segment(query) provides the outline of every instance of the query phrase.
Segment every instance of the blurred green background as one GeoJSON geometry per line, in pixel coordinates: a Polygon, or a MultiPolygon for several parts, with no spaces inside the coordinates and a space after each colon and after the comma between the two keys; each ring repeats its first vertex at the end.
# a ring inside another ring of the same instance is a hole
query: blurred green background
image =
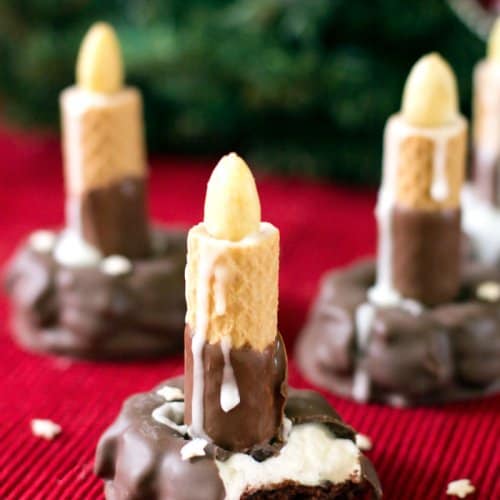
{"type": "Polygon", "coordinates": [[[8,119],[31,125],[56,127],[58,123],[58,93],[74,81],[74,66],[79,44],[90,24],[99,19],[114,23],[123,44],[128,82],[138,85],[144,93],[148,140],[151,151],[194,154],[218,154],[235,149],[261,168],[361,182],[375,182],[379,177],[383,127],[387,117],[399,107],[404,80],[413,63],[424,53],[436,50],[449,60],[458,75],[462,108],[469,115],[472,67],[484,53],[484,43],[462,23],[445,0],[163,0],[0,0],[0,91],[3,113],[8,119]]]}

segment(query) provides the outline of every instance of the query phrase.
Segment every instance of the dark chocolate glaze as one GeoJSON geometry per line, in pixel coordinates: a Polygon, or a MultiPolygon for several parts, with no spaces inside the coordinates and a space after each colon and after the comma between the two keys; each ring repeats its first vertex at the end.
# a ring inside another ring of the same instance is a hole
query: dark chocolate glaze
{"type": "MultiPolygon", "coordinates": [[[[179,450],[188,442],[189,437],[182,435],[169,427],[152,419],[152,411],[166,402],[155,391],[166,384],[183,389],[184,379],[180,377],[165,382],[153,391],[132,396],[125,402],[117,419],[101,438],[96,451],[95,473],[105,480],[105,491],[107,500],[224,500],[225,490],[214,461],[214,457],[228,457],[232,454],[213,445],[206,448],[207,455],[183,461],[179,450]]],[[[276,485],[269,485],[257,491],[247,491],[241,498],[254,500],[289,499],[328,499],[381,498],[382,492],[375,470],[367,458],[360,454],[361,472],[361,481],[353,479],[340,484],[324,484],[314,487],[301,485],[291,481],[276,485]]],[[[307,422],[319,422],[329,426],[337,437],[354,439],[354,431],[344,424],[338,415],[321,396],[313,392],[290,389],[285,414],[296,425],[307,422]]]]}
{"type": "MultiPolygon", "coordinates": [[[[222,410],[220,404],[220,395],[225,363],[220,344],[205,344],[203,350],[204,386],[204,431],[219,447],[229,450],[246,452],[280,440],[284,408],[287,392],[287,364],[286,351],[280,334],[273,343],[261,352],[256,351],[248,346],[230,349],[230,360],[240,397],[240,403],[227,413],[222,410]]],[[[185,418],[187,424],[191,425],[191,403],[193,383],[193,359],[191,345],[192,336],[189,327],[185,329],[185,380],[186,402],[185,418]]]]}
{"type": "Polygon", "coordinates": [[[146,202],[146,180],[142,178],[128,177],[109,186],[87,190],[80,196],[80,210],[82,222],[82,235],[85,241],[97,248],[103,256],[116,255],[122,255],[130,259],[143,259],[150,256],[152,250],[146,202]]]}
{"type": "Polygon", "coordinates": [[[500,391],[500,302],[492,303],[480,301],[475,295],[478,286],[485,281],[500,282],[500,270],[476,264],[467,264],[462,274],[461,288],[456,301],[425,310],[417,316],[401,308],[376,308],[365,349],[360,347],[357,338],[355,315],[358,306],[367,301],[367,291],[375,280],[375,265],[373,261],[364,261],[325,276],[318,296],[296,346],[296,359],[305,376],[318,385],[345,396],[353,397],[353,382],[356,369],[364,369],[370,380],[369,400],[411,405],[436,403],[479,396],[500,391]]]}
{"type": "Polygon", "coordinates": [[[30,350],[93,359],[124,359],[159,356],[182,351],[185,314],[184,279],[185,257],[185,232],[159,229],[153,233],[154,254],[147,259],[132,261],[132,271],[124,275],[113,276],[103,273],[99,267],[71,268],[58,264],[50,253],[36,252],[27,241],[18,250],[8,266],[6,274],[6,288],[12,300],[13,335],[20,344],[30,350]]]}
{"type": "Polygon", "coordinates": [[[393,257],[393,272],[394,286],[403,296],[411,298],[427,305],[431,306],[451,301],[457,296],[460,285],[461,243],[461,216],[460,209],[455,209],[436,211],[419,210],[396,206],[393,211],[392,217],[393,257]]]}

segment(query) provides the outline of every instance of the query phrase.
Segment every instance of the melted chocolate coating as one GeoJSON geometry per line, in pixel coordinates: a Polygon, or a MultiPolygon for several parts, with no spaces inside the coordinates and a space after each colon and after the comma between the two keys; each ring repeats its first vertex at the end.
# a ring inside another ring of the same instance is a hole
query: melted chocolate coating
{"type": "MultiPolygon", "coordinates": [[[[155,391],[162,386],[167,385],[184,389],[184,378],[180,377],[166,382],[153,391],[133,396],[125,402],[116,421],[101,437],[96,452],[95,473],[106,481],[105,491],[107,500],[123,500],[133,498],[137,500],[224,500],[225,490],[214,461],[215,457],[222,459],[232,454],[213,445],[206,448],[207,456],[182,461],[180,450],[188,442],[188,438],[165,425],[157,422],[152,417],[152,411],[166,401],[155,391]]],[[[254,500],[289,499],[329,499],[380,498],[382,493],[379,481],[371,463],[361,454],[361,481],[355,482],[350,480],[340,484],[324,484],[316,486],[305,486],[289,481],[276,485],[270,485],[256,491],[247,491],[241,498],[254,500]]],[[[354,431],[344,424],[337,414],[320,395],[312,392],[290,389],[285,414],[296,425],[306,422],[318,422],[327,424],[337,436],[354,440],[354,431]]]]}
{"type": "Polygon", "coordinates": [[[452,301],[458,294],[460,286],[461,242],[461,214],[460,209],[437,211],[418,210],[395,206],[392,216],[393,250],[393,272],[395,288],[404,296],[408,297],[430,306],[452,301]]]}
{"type": "Polygon", "coordinates": [[[367,301],[367,290],[373,285],[375,277],[375,265],[373,261],[365,261],[325,276],[318,296],[296,346],[296,359],[305,376],[317,385],[352,398],[354,377],[357,369],[362,369],[371,381],[368,399],[393,404],[429,404],[479,396],[500,391],[500,302],[482,302],[475,296],[478,285],[486,281],[500,282],[500,270],[475,264],[467,264],[463,274],[459,296],[455,302],[428,309],[417,315],[402,308],[376,308],[366,346],[361,348],[358,341],[355,316],[358,306],[367,301]]]}
{"type": "MultiPolygon", "coordinates": [[[[229,412],[225,412],[221,409],[220,398],[225,363],[220,344],[205,344],[203,349],[204,389],[203,405],[204,411],[204,421],[203,426],[206,434],[220,447],[232,451],[249,451],[256,447],[260,448],[269,443],[280,440],[284,408],[287,392],[287,362],[286,353],[281,335],[277,335],[276,341],[261,353],[247,346],[238,349],[232,348],[229,355],[241,402],[229,412]]],[[[191,425],[191,409],[193,381],[193,358],[191,346],[192,337],[189,327],[185,329],[185,378],[186,402],[185,419],[187,424],[191,425]]]]}
{"type": "Polygon", "coordinates": [[[63,266],[56,262],[51,253],[44,253],[34,250],[28,242],[21,246],[8,266],[6,276],[6,288],[12,300],[13,335],[20,344],[30,350],[93,359],[126,359],[158,356],[182,351],[185,313],[184,282],[185,252],[185,233],[180,231],[156,230],[153,236],[154,255],[147,259],[131,261],[133,269],[127,274],[115,276],[105,274],[99,267],[73,268],[63,266]]]}
{"type": "Polygon", "coordinates": [[[146,179],[129,177],[105,187],[87,190],[80,196],[80,210],[82,221],[82,235],[84,239],[98,249],[103,256],[116,255],[122,255],[130,259],[143,259],[149,256],[152,250],[149,234],[149,226],[146,205],[146,179]]]}

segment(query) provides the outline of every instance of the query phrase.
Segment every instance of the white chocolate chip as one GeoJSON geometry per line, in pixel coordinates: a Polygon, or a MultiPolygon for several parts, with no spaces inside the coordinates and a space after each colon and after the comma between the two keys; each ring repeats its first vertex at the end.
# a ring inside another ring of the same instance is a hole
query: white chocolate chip
{"type": "Polygon", "coordinates": [[[487,281],[482,283],[477,287],[476,294],[479,299],[489,302],[497,302],[500,298],[500,283],[495,282],[491,281],[487,281]]]}
{"type": "Polygon", "coordinates": [[[475,488],[472,484],[469,479],[460,479],[458,480],[452,481],[448,484],[446,494],[449,495],[453,495],[459,498],[464,498],[470,494],[475,493],[475,488]]]}
{"type": "Polygon", "coordinates": [[[56,241],[56,236],[54,232],[46,230],[39,230],[32,233],[29,238],[29,244],[34,251],[41,253],[48,253],[52,251],[55,245],[56,241]]]}
{"type": "Polygon", "coordinates": [[[62,430],[61,426],[50,420],[46,419],[31,419],[31,429],[34,436],[45,438],[43,439],[51,440],[55,437],[60,434],[62,430]]]}
{"type": "Polygon", "coordinates": [[[372,441],[369,436],[359,433],[357,433],[355,439],[356,437],[356,444],[360,450],[364,451],[368,451],[372,449],[373,445],[372,441]]]}
{"type": "Polygon", "coordinates": [[[166,401],[170,402],[175,401],[184,401],[184,394],[182,390],[176,387],[166,385],[158,390],[157,394],[163,397],[166,401]]]}
{"type": "Polygon", "coordinates": [[[103,260],[101,264],[101,268],[102,272],[108,275],[113,276],[117,276],[129,273],[132,269],[132,265],[129,259],[120,255],[111,255],[103,260]]]}
{"type": "Polygon", "coordinates": [[[206,455],[205,450],[206,445],[207,447],[208,441],[202,438],[195,438],[187,443],[181,450],[181,454],[182,460],[187,460],[194,457],[200,457],[206,455]]]}

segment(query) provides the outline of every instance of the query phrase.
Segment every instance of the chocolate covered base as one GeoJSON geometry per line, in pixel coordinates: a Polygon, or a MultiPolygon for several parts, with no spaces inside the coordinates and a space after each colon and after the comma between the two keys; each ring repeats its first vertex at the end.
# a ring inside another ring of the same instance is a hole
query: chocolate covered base
{"type": "MultiPolygon", "coordinates": [[[[188,428],[184,424],[184,378],[180,377],[165,382],[153,391],[132,396],[125,402],[117,419],[101,438],[97,448],[95,464],[95,473],[105,480],[105,491],[107,500],[122,500],[132,498],[136,500],[233,500],[237,498],[249,500],[381,498],[382,492],[376,473],[368,459],[356,450],[357,464],[356,473],[344,480],[335,483],[326,481],[319,484],[301,484],[292,478],[284,479],[277,484],[268,484],[258,481],[258,486],[241,486],[242,493],[236,497],[229,481],[239,476],[253,477],[252,471],[239,469],[251,468],[263,462],[258,450],[254,450],[253,459],[249,455],[232,453],[211,444],[193,454],[186,454],[187,448],[196,441],[189,437],[188,428]],[[239,459],[232,473],[226,476],[221,470],[236,454],[239,459]]],[[[331,437],[350,443],[354,443],[354,431],[344,423],[321,396],[311,391],[301,391],[290,389],[285,413],[291,424],[291,429],[314,423],[325,428],[331,437]]],[[[283,454],[287,444],[275,452],[283,454]]],[[[340,463],[343,457],[335,457],[340,463]]]]}
{"type": "Polygon", "coordinates": [[[92,266],[70,267],[58,263],[53,252],[60,234],[44,231],[35,232],[17,250],[6,270],[6,288],[12,302],[12,333],[18,343],[29,350],[89,359],[125,359],[153,357],[182,352],[185,314],[184,279],[186,235],[183,231],[155,229],[152,235],[153,254],[149,258],[130,261],[124,258],[109,257],[92,266]]]}
{"type": "Polygon", "coordinates": [[[364,261],[326,275],[307,322],[296,344],[296,359],[304,375],[314,383],[335,393],[354,398],[360,402],[377,401],[399,406],[439,403],[481,396],[500,391],[500,274],[500,269],[468,262],[465,267],[458,298],[452,303],[426,308],[413,301],[403,300],[398,307],[379,308],[368,301],[367,294],[375,279],[375,262],[364,261]]]}

